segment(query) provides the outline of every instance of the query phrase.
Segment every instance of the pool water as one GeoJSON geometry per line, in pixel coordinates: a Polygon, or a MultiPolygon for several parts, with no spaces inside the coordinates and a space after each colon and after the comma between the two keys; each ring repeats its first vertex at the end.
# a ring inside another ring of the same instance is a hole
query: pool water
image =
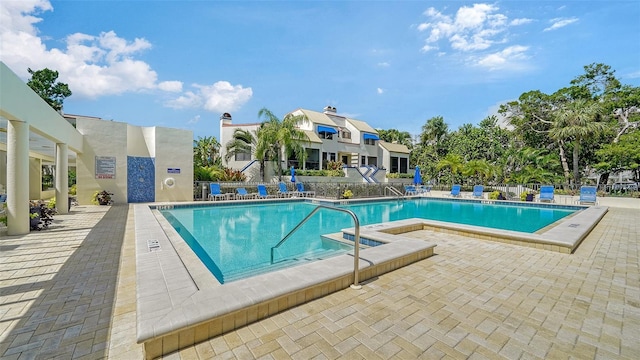
{"type": "MultiPolygon", "coordinates": [[[[220,205],[196,207],[175,207],[161,212],[214,275],[222,283],[285,267],[349,252],[354,247],[323,237],[324,234],[334,233],[354,225],[351,217],[347,214],[326,209],[321,209],[283,244],[272,253],[271,249],[317,206],[307,202],[263,202],[261,203],[220,205]]],[[[569,208],[494,205],[475,202],[439,200],[421,198],[401,201],[376,201],[340,206],[349,209],[357,215],[361,225],[365,225],[411,218],[420,218],[532,233],[576,211],[569,208]]]]}

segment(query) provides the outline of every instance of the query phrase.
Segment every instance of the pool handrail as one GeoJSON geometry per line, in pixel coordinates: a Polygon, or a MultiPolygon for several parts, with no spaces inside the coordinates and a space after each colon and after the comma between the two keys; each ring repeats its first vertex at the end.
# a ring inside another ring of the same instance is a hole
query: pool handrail
{"type": "Polygon", "coordinates": [[[386,190],[388,190],[397,197],[400,198],[404,198],[404,194],[400,192],[400,191],[393,187],[389,186],[385,186],[384,190],[386,196],[386,190]]]}
{"type": "Polygon", "coordinates": [[[281,240],[276,245],[271,248],[271,264],[273,264],[274,258],[274,250],[280,246],[318,211],[322,208],[347,213],[353,218],[354,222],[354,282],[350,287],[356,290],[362,288],[359,284],[359,262],[360,228],[359,221],[356,215],[353,211],[346,209],[323,205],[319,205],[314,209],[301,221],[281,240]]]}

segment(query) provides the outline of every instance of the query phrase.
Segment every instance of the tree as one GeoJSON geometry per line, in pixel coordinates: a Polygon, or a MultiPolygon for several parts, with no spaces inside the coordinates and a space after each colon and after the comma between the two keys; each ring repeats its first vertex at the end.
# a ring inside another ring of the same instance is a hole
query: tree
{"type": "Polygon", "coordinates": [[[574,184],[580,185],[580,173],[579,162],[581,145],[586,140],[596,135],[600,132],[606,130],[606,123],[599,122],[601,109],[599,102],[581,99],[576,100],[568,103],[555,113],[555,118],[549,133],[552,138],[561,141],[570,141],[573,146],[573,170],[574,184]]]}
{"type": "Polygon", "coordinates": [[[454,182],[458,180],[457,175],[463,171],[464,165],[464,161],[460,155],[451,153],[438,162],[436,166],[438,171],[443,169],[448,168],[451,173],[452,177],[452,181],[454,182]]]}
{"type": "Polygon", "coordinates": [[[395,143],[402,144],[406,146],[412,150],[413,144],[410,133],[405,131],[400,132],[399,130],[395,129],[384,130],[382,129],[377,129],[378,134],[381,140],[391,143],[395,143]]]}
{"type": "Polygon", "coordinates": [[[28,72],[33,76],[28,80],[27,85],[33,90],[56,111],[62,111],[64,99],[72,95],[72,93],[67,84],[56,81],[59,75],[58,71],[51,70],[47,68],[40,70],[34,71],[30,68],[28,68],[28,72]]]}
{"type": "Polygon", "coordinates": [[[282,178],[282,154],[288,159],[291,155],[295,156],[297,160],[304,162],[307,155],[305,148],[303,144],[309,142],[308,137],[298,126],[305,118],[303,115],[297,115],[287,114],[282,121],[266,108],[262,108],[258,113],[258,117],[263,119],[261,129],[258,137],[257,146],[261,148],[272,148],[268,153],[272,156],[270,160],[275,161],[278,174],[280,181],[282,178]]]}
{"type": "Polygon", "coordinates": [[[225,157],[227,161],[232,157],[238,154],[251,154],[251,158],[256,160],[259,162],[260,170],[260,177],[264,183],[266,180],[266,171],[265,173],[266,161],[272,156],[268,153],[272,148],[264,141],[258,142],[262,128],[262,125],[254,132],[242,129],[235,129],[232,139],[226,146],[227,153],[226,153],[225,157]]]}
{"type": "Polygon", "coordinates": [[[632,171],[634,180],[640,181],[640,129],[628,134],[622,135],[617,143],[606,144],[596,153],[601,162],[594,166],[600,172],[609,172],[632,171]]]}
{"type": "Polygon", "coordinates": [[[193,154],[194,158],[194,167],[202,167],[221,166],[221,160],[219,151],[220,147],[219,143],[215,137],[211,136],[212,137],[203,137],[205,138],[198,137],[198,140],[193,140],[194,146],[193,154]]]}

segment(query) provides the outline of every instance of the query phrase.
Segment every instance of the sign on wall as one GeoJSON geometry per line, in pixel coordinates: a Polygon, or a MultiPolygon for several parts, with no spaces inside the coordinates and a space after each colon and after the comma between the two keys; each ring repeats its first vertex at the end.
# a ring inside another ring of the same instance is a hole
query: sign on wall
{"type": "Polygon", "coordinates": [[[96,179],[115,179],[116,173],[116,157],[104,156],[96,156],[95,161],[95,173],[96,179]]]}
{"type": "Polygon", "coordinates": [[[167,173],[172,174],[180,174],[180,168],[168,168],[167,171],[167,173]]]}

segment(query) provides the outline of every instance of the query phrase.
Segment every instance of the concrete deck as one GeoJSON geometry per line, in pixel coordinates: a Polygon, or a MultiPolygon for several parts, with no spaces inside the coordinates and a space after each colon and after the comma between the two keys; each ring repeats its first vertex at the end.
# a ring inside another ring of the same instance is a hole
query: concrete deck
{"type": "MultiPolygon", "coordinates": [[[[404,234],[437,243],[436,255],[366,282],[361,290],[345,289],[163,357],[167,359],[250,358],[278,359],[285,358],[503,358],[585,358],[634,359],[640,354],[640,274],[639,268],[640,208],[632,202],[623,204],[624,208],[603,202],[610,210],[572,255],[422,230],[404,234]]],[[[51,229],[22,236],[1,236],[0,244],[0,359],[54,358],[87,358],[139,359],[143,357],[142,345],[136,344],[135,243],[132,213],[126,205],[108,207],[90,206],[74,207],[69,215],[58,215],[51,229]]]]}

